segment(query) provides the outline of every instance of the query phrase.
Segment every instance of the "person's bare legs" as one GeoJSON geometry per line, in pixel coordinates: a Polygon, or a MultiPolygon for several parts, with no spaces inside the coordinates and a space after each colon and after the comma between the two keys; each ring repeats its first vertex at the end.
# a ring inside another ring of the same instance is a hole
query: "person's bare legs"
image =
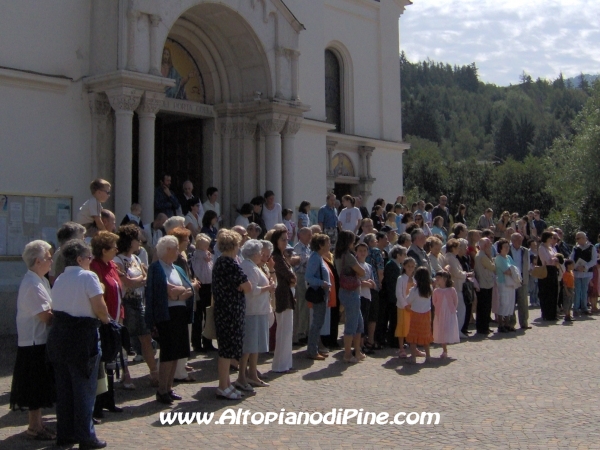
{"type": "Polygon", "coordinates": [[[343,338],[344,344],[344,351],[345,349],[344,358],[346,360],[350,360],[352,357],[352,345],[354,337],[353,335],[348,335],[344,334],[343,338]]]}
{"type": "Polygon", "coordinates": [[[355,351],[355,357],[359,362],[367,357],[363,354],[361,345],[362,339],[362,333],[358,333],[354,335],[353,340],[354,347],[355,351]]]}
{"type": "Polygon", "coordinates": [[[177,367],[177,361],[174,361],[172,367],[170,371],[167,388],[168,388],[167,392],[169,392],[173,390],[173,384],[176,371],[177,367]]]}
{"type": "Polygon", "coordinates": [[[426,344],[424,345],[426,357],[426,362],[427,362],[431,361],[430,350],[430,344],[426,344]]]}
{"type": "Polygon", "coordinates": [[[368,343],[371,345],[375,345],[374,332],[375,334],[376,326],[376,322],[368,322],[367,327],[368,343]]]}
{"type": "Polygon", "coordinates": [[[229,375],[230,365],[230,359],[226,358],[218,357],[218,368],[219,390],[223,391],[228,388],[231,384],[229,375]]]}
{"type": "Polygon", "coordinates": [[[154,354],[154,350],[152,346],[151,339],[151,335],[138,336],[140,341],[142,350],[142,355],[150,371],[150,376],[152,380],[158,379],[157,373],[157,369],[156,360],[154,354]]]}
{"type": "Polygon", "coordinates": [[[161,362],[159,365],[159,386],[158,390],[159,394],[167,394],[171,389],[173,381],[174,373],[176,366],[177,360],[173,361],[161,362]]]}
{"type": "Polygon", "coordinates": [[[259,378],[257,369],[258,359],[258,353],[253,353],[249,355],[248,362],[248,379],[260,383],[263,381],[259,378]]]}
{"type": "MultiPolygon", "coordinates": [[[[240,360],[239,364],[239,368],[237,382],[244,386],[247,384],[246,373],[246,367],[247,367],[250,354],[246,353],[245,352],[240,360]]],[[[255,369],[256,371],[256,366],[255,369]]]]}

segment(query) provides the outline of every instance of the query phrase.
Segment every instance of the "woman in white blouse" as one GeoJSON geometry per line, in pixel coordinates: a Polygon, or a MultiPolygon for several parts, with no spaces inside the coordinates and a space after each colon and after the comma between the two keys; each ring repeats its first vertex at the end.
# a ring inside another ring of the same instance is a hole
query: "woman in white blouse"
{"type": "Polygon", "coordinates": [[[39,240],[27,244],[22,255],[28,269],[20,285],[17,301],[17,320],[18,346],[10,396],[10,407],[15,410],[28,407],[29,423],[26,434],[37,440],[52,440],[56,438],[55,432],[45,427],[42,421],[41,408],[51,408],[56,399],[53,378],[46,364],[46,344],[49,328],[52,321],[52,303],[50,285],[44,276],[49,272],[52,262],[49,243],[39,240]]]}
{"type": "Polygon", "coordinates": [[[264,272],[260,269],[263,244],[257,240],[249,240],[240,248],[243,259],[241,267],[253,288],[245,294],[246,304],[245,327],[243,346],[243,352],[239,367],[238,378],[234,386],[241,390],[251,392],[257,387],[269,386],[260,379],[257,372],[258,354],[268,352],[269,336],[270,294],[275,291],[275,284],[267,278],[264,272]],[[245,373],[248,365],[248,374],[245,373]]]}

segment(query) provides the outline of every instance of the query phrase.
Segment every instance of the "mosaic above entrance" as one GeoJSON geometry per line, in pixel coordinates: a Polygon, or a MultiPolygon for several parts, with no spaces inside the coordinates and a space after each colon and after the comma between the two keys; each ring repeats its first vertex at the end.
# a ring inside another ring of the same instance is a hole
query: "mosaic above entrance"
{"type": "Polygon", "coordinates": [[[189,52],[180,44],[176,41],[168,38],[164,47],[162,57],[161,70],[162,76],[175,80],[176,86],[165,88],[166,97],[175,99],[192,101],[205,103],[205,93],[204,84],[197,65],[189,52]]]}

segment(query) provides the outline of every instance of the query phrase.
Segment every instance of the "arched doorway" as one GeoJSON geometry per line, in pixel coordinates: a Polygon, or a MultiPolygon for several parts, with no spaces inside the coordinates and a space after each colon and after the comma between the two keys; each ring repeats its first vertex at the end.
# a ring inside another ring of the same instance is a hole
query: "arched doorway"
{"type": "Polygon", "coordinates": [[[163,172],[172,175],[172,188],[179,191],[184,180],[190,179],[194,184],[194,193],[203,199],[207,187],[215,185],[220,189],[222,209],[225,215],[232,215],[235,208],[259,191],[259,153],[254,135],[257,125],[252,119],[255,99],[273,96],[270,67],[266,52],[254,29],[240,13],[222,4],[205,2],[188,9],[173,24],[163,48],[161,74],[175,80],[175,86],[166,89],[166,104],[171,105],[157,113],[155,140],[155,174],[158,179],[163,172]],[[212,118],[204,110],[198,114],[192,102],[212,107],[212,118]]]}

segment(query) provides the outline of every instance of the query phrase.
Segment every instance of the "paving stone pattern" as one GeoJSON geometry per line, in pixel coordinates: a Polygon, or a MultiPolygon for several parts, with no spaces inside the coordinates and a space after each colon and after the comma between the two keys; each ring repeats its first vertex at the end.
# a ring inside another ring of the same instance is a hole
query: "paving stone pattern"
{"type": "MultiPolygon", "coordinates": [[[[450,360],[439,360],[440,348],[432,348],[433,363],[425,364],[423,357],[413,366],[395,357],[392,349],[383,350],[359,364],[349,365],[341,362],[342,352],[336,351],[325,361],[313,361],[306,358],[305,348],[294,349],[294,363],[299,372],[285,375],[270,374],[270,387],[262,388],[240,401],[217,400],[215,396],[216,378],[216,354],[198,355],[190,361],[198,382],[175,386],[184,399],[170,408],[154,401],[154,390],[148,386],[147,368],[143,362],[130,366],[137,389],[133,391],[116,390],[117,404],[126,409],[122,414],[105,413],[103,423],[96,428],[99,437],[108,441],[109,448],[132,449],[267,448],[297,449],[304,448],[410,448],[469,449],[504,448],[543,449],[562,448],[579,449],[600,448],[598,372],[600,330],[598,317],[583,318],[571,325],[541,323],[539,319],[539,309],[531,310],[533,329],[509,334],[495,334],[486,339],[473,337],[449,348],[450,360]],[[227,408],[240,408],[254,412],[306,411],[327,413],[333,408],[360,408],[372,412],[440,412],[440,425],[296,425],[160,425],[158,412],[174,410],[185,412],[215,412],[215,419],[227,408]]],[[[0,449],[31,449],[52,448],[51,444],[29,440],[24,433],[27,422],[27,412],[9,412],[8,406],[15,339],[3,339],[0,361],[0,449]]],[[[266,373],[270,368],[270,356],[263,355],[259,369],[266,373]]],[[[46,410],[45,415],[50,426],[55,425],[54,410],[46,410]]]]}

